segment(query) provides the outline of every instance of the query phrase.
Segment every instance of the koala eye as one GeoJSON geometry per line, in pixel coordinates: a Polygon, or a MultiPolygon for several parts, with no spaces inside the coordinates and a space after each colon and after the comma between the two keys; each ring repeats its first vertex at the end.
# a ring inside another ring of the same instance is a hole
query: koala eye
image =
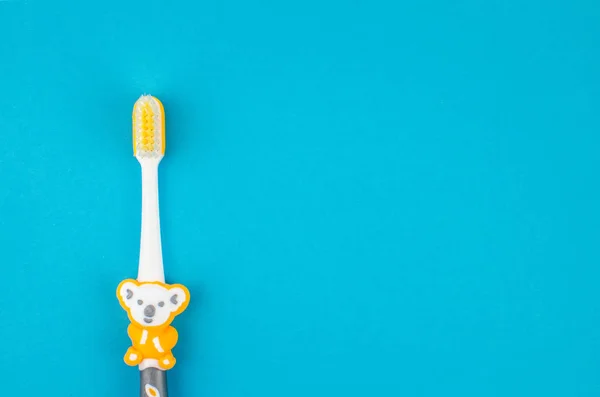
{"type": "Polygon", "coordinates": [[[158,304],[159,307],[163,307],[164,306],[164,302],[162,301],[161,300],[158,304]]]}
{"type": "Polygon", "coordinates": [[[139,300],[137,301],[138,305],[142,305],[143,303],[143,301],[141,300],[139,300]]]}

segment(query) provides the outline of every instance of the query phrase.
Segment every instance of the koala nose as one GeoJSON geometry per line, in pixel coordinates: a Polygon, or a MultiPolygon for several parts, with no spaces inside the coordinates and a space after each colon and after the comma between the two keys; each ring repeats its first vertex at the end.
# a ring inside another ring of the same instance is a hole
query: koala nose
{"type": "Polygon", "coordinates": [[[155,308],[153,305],[147,305],[144,309],[144,315],[147,317],[153,317],[155,314],[156,309],[155,308]]]}

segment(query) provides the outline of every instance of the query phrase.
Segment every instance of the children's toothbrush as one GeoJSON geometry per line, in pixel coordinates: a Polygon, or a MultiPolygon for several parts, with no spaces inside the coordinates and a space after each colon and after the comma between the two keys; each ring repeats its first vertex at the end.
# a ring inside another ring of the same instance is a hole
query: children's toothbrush
{"type": "Polygon", "coordinates": [[[127,331],[132,343],[124,357],[125,363],[131,366],[139,365],[141,386],[140,397],[167,397],[166,371],[174,366],[176,361],[171,351],[177,342],[178,334],[175,328],[170,325],[175,316],[184,311],[189,302],[190,296],[187,288],[179,284],[165,284],[161,245],[158,190],[158,166],[164,155],[165,147],[165,119],[163,106],[157,98],[145,94],[137,100],[134,106],[132,118],[133,124],[133,142],[134,154],[141,166],[142,176],[142,217],[139,268],[137,280],[129,279],[122,281],[117,288],[117,296],[121,305],[127,311],[130,322],[127,331]]]}

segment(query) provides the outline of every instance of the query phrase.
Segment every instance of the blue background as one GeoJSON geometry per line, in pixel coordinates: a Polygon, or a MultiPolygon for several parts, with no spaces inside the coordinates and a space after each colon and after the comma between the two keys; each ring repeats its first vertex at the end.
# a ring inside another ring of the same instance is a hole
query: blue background
{"type": "Polygon", "coordinates": [[[0,297],[0,368],[3,395],[88,396],[133,396],[138,394],[138,371],[123,365],[127,320],[114,295],[119,280],[136,276],[140,217],[139,166],[132,156],[130,117],[133,103],[141,93],[151,93],[163,100],[167,114],[167,154],[160,170],[164,252],[168,281],[187,284],[193,293],[190,309],[175,321],[182,339],[174,352],[180,361],[169,377],[172,396],[347,396],[597,396],[600,392],[600,191],[598,185],[600,142],[600,3],[594,0],[328,1],[85,1],[0,1],[0,235],[3,287],[0,297]]]}

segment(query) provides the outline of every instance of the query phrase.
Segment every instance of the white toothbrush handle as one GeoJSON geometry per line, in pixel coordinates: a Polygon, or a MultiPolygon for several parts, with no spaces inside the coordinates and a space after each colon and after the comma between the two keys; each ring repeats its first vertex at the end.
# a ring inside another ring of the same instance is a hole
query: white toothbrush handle
{"type": "Polygon", "coordinates": [[[142,201],[141,232],[140,251],[138,275],[138,281],[142,282],[149,281],[157,281],[164,282],[164,273],[162,255],[160,225],[158,187],[158,167],[160,159],[153,158],[151,159],[140,159],[142,178],[142,201]]]}

